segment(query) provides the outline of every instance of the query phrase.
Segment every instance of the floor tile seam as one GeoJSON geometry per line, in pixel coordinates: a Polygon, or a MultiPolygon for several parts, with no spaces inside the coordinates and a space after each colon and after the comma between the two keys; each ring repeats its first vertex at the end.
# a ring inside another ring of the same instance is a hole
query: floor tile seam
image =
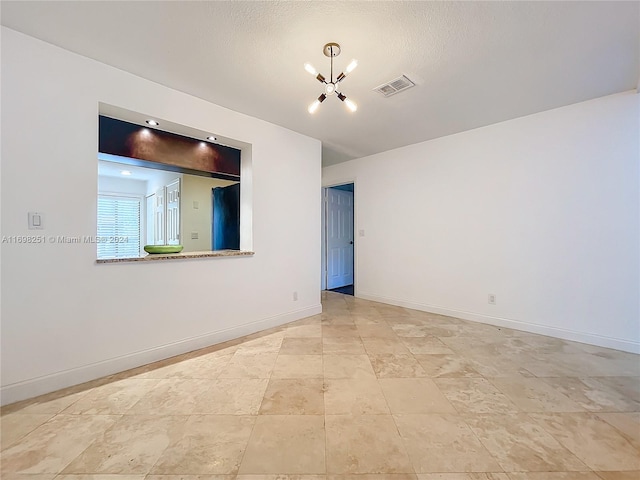
{"type": "MultiPolygon", "coordinates": [[[[482,440],[471,425],[467,421],[463,414],[459,415],[460,420],[464,423],[466,427],[476,439],[482,447],[496,463],[502,469],[502,473],[506,473],[508,471],[505,467],[495,455],[491,451],[488,447],[482,440]]],[[[478,414],[474,414],[475,417],[478,414]]]]}
{"type": "MultiPolygon", "coordinates": [[[[168,450],[172,443],[169,443],[162,451],[158,458],[150,468],[148,472],[145,474],[145,478],[151,475],[153,476],[180,477],[182,478],[188,476],[199,477],[213,475],[230,475],[235,477],[238,473],[224,474],[217,474],[213,473],[205,474],[200,473],[180,474],[173,473],[171,474],[153,474],[151,473],[160,460],[163,458],[164,453],[168,450]]],[[[207,415],[205,414],[187,414],[189,415],[182,415],[188,417],[184,422],[183,426],[188,422],[190,417],[211,416],[236,416],[249,417],[253,418],[252,431],[257,421],[257,415],[250,415],[244,414],[240,415],[218,414],[207,415]]],[[[248,445],[251,434],[250,434],[243,451],[243,457],[248,445]]],[[[238,470],[240,469],[241,460],[238,464],[238,470]]]]}
{"type": "Polygon", "coordinates": [[[379,417],[386,416],[390,416],[397,415],[392,413],[388,412],[390,413],[355,413],[357,414],[351,413],[325,413],[324,416],[327,417],[359,417],[368,416],[366,417],[372,416],[379,417]]]}
{"type": "MultiPolygon", "coordinates": [[[[583,407],[578,400],[575,400],[557,389],[551,384],[546,381],[547,378],[559,378],[563,379],[568,378],[574,378],[581,381],[581,378],[596,378],[594,377],[535,377],[541,380],[547,385],[554,389],[555,392],[564,396],[582,409],[580,410],[552,411],[531,411],[528,413],[591,413],[595,414],[600,413],[632,413],[636,411],[640,412],[640,401],[638,410],[610,410],[592,409],[587,407],[583,407]]],[[[582,382],[586,387],[590,387],[583,382],[582,382]]],[[[626,401],[626,396],[621,395],[626,401]]]]}
{"type": "Polygon", "coordinates": [[[640,415],[640,409],[636,410],[592,410],[587,412],[587,413],[591,413],[596,415],[605,414],[635,414],[640,415]]]}
{"type": "Polygon", "coordinates": [[[242,454],[238,463],[238,466],[236,471],[234,475],[239,475],[240,470],[250,443],[254,433],[256,425],[258,421],[258,415],[256,415],[253,422],[251,429],[251,431],[244,446],[244,448],[242,454]]]}
{"type": "Polygon", "coordinates": [[[255,415],[256,417],[259,415],[262,408],[262,405],[265,399],[267,390],[268,390],[269,386],[271,383],[271,378],[267,379],[265,384],[264,389],[262,392],[260,403],[257,407],[255,415]]]}
{"type": "MultiPolygon", "coordinates": [[[[595,471],[594,469],[593,473],[600,479],[604,479],[606,480],[606,477],[603,477],[603,476],[599,474],[604,472],[600,471],[595,471]]],[[[604,473],[606,473],[605,471],[604,473]]]]}
{"type": "MultiPolygon", "coordinates": [[[[417,473],[417,475],[426,475],[437,474],[435,475],[450,474],[454,475],[463,474],[496,474],[494,473],[503,474],[509,476],[510,474],[547,473],[592,473],[597,474],[598,471],[593,469],[585,470],[518,470],[510,469],[512,470],[492,471],[473,472],[462,470],[442,470],[438,471],[417,473]]],[[[626,470],[612,470],[616,472],[626,470]]],[[[627,470],[625,471],[635,472],[635,470],[627,470]]]]}
{"type": "Polygon", "coordinates": [[[196,376],[174,377],[145,377],[144,380],[159,380],[157,381],[164,380],[215,380],[219,379],[219,375],[223,372],[219,372],[214,376],[196,376]]]}
{"type": "Polygon", "coordinates": [[[511,396],[505,392],[497,385],[491,379],[508,378],[512,377],[491,377],[482,375],[482,378],[490,385],[494,388],[511,403],[519,413],[540,413],[538,412],[527,412],[515,402],[511,396]]]}
{"type": "Polygon", "coordinates": [[[142,480],[149,474],[140,473],[132,474],[125,473],[117,474],[106,473],[108,474],[94,473],[64,473],[61,472],[57,473],[50,473],[28,474],[17,473],[18,478],[23,478],[23,480],[28,480],[31,478],[35,479],[41,476],[52,475],[52,480],[60,479],[66,477],[85,477],[106,476],[110,477],[115,480],[119,477],[138,477],[142,480]]]}
{"type": "Polygon", "coordinates": [[[629,439],[630,435],[627,434],[614,425],[609,422],[605,419],[601,417],[596,412],[580,412],[582,413],[586,413],[590,415],[594,420],[605,423],[609,427],[613,429],[632,449],[638,451],[638,448],[633,445],[633,441],[640,441],[640,437],[637,439],[629,439]]]}
{"type": "MultiPolygon", "coordinates": [[[[552,432],[545,428],[544,424],[538,421],[530,415],[540,412],[521,412],[521,414],[527,417],[527,419],[543,431],[548,435],[559,445],[565,450],[571,454],[577,462],[581,464],[587,470],[569,470],[573,472],[592,471],[592,468],[583,460],[570,448],[560,439],[555,436],[552,432]]],[[[542,412],[542,414],[551,415],[566,415],[565,413],[551,412],[542,412]]],[[[585,412],[573,412],[576,413],[587,413],[585,412]]]]}
{"type": "Polygon", "coordinates": [[[635,470],[615,470],[605,471],[592,469],[592,468],[582,462],[585,468],[580,470],[555,469],[549,470],[511,470],[503,472],[509,474],[530,474],[557,473],[578,474],[593,473],[598,479],[602,478],[598,475],[598,472],[623,472],[627,471],[635,472],[635,470]]]}
{"type": "MultiPolygon", "coordinates": [[[[380,379],[377,379],[378,386],[382,394],[388,409],[390,415],[393,417],[395,414],[392,409],[391,406],[384,389],[380,381],[380,379]]],[[[394,418],[394,424],[396,424],[396,430],[397,428],[399,435],[400,433],[397,425],[394,418]]],[[[406,446],[405,444],[405,448],[406,450],[406,446]]]]}
{"type": "MultiPolygon", "coordinates": [[[[98,385],[98,386],[85,389],[75,393],[70,393],[70,395],[76,395],[78,396],[73,402],[66,406],[61,410],[56,413],[56,415],[62,413],[70,408],[86,396],[94,389],[99,387],[103,385],[98,385]]],[[[58,391],[63,392],[68,389],[74,389],[75,387],[73,386],[71,387],[64,388],[58,391]]],[[[67,396],[63,394],[61,398],[67,396]]],[[[110,383],[108,381],[105,385],[110,383]]],[[[101,380],[100,378],[95,381],[101,380]]],[[[56,393],[55,391],[51,393],[56,393]]]]}
{"type": "Polygon", "coordinates": [[[583,378],[592,378],[597,380],[600,379],[604,379],[621,378],[625,379],[634,378],[638,380],[639,383],[640,381],[640,375],[596,375],[592,376],[586,376],[583,378]]]}
{"type": "MultiPolygon", "coordinates": [[[[249,413],[245,412],[241,413],[213,413],[207,412],[193,411],[188,413],[177,413],[155,414],[136,414],[128,415],[128,417],[142,416],[149,417],[179,417],[202,416],[257,416],[258,414],[249,413]]],[[[123,415],[124,418],[127,415],[123,415]]]]}
{"type": "Polygon", "coordinates": [[[428,378],[435,387],[440,394],[446,401],[449,406],[455,411],[456,415],[462,415],[463,411],[462,413],[454,404],[440,387],[435,381],[433,378],[428,377],[424,377],[424,378],[428,378]]]}
{"type": "Polygon", "coordinates": [[[74,416],[78,417],[105,416],[154,416],[159,414],[147,413],[130,413],[132,407],[130,407],[125,411],[127,412],[113,411],[97,413],[89,413],[83,412],[65,413],[57,414],[54,416],[63,415],[74,416]]]}
{"type": "MultiPolygon", "coordinates": [[[[436,377],[431,379],[438,389],[447,400],[457,413],[461,417],[467,413],[460,410],[463,406],[461,404],[460,408],[456,407],[447,394],[447,392],[442,390],[438,384],[436,380],[441,377],[436,377]]],[[[469,378],[473,379],[480,378],[485,378],[483,377],[443,377],[446,378],[451,378],[455,379],[460,378],[466,379],[469,378]]],[[[475,412],[474,415],[478,415],[475,412]]]]}
{"type": "Polygon", "coordinates": [[[324,439],[324,459],[325,475],[327,475],[329,470],[328,465],[328,436],[326,408],[325,396],[326,392],[324,386],[324,380],[323,382],[323,408],[324,412],[323,417],[324,439]]]}
{"type": "MultiPolygon", "coordinates": [[[[52,415],[43,422],[35,426],[15,440],[8,445],[4,445],[4,442],[0,446],[0,453],[10,448],[17,443],[18,443],[39,428],[53,420],[59,413],[49,414],[48,413],[44,415],[52,415]]],[[[14,412],[11,414],[19,414],[19,412],[14,412]]],[[[34,415],[32,414],[21,414],[19,415],[34,415]]],[[[1,426],[1,420],[0,423],[1,426]]]]}
{"type": "Polygon", "coordinates": [[[394,425],[399,438],[404,448],[404,450],[413,471],[412,473],[417,476],[419,473],[416,468],[415,464],[409,452],[409,447],[408,449],[407,443],[399,428],[398,423],[396,420],[396,414],[390,413],[391,419],[394,425]]]}
{"type": "MultiPolygon", "coordinates": [[[[150,380],[155,380],[155,384],[147,391],[143,394],[132,404],[121,413],[106,413],[106,415],[116,414],[117,415],[131,415],[130,413],[134,407],[154,389],[162,380],[156,379],[147,379],[150,380]]],[[[94,414],[87,414],[85,415],[94,415],[94,414]]],[[[81,412],[77,414],[84,414],[81,412]]],[[[95,414],[96,416],[101,414],[95,414]]],[[[147,380],[146,378],[143,380],[147,380]]]]}
{"type": "MultiPolygon", "coordinates": [[[[296,413],[292,414],[279,412],[273,413],[260,413],[256,415],[251,415],[249,416],[264,417],[284,416],[291,417],[301,417],[324,416],[326,413],[296,413]]],[[[247,416],[246,414],[242,416],[247,416]]]]}
{"type": "Polygon", "coordinates": [[[123,416],[121,414],[118,419],[113,422],[114,423],[101,432],[96,436],[95,435],[92,439],[82,451],[63,466],[59,470],[59,471],[54,473],[56,476],[61,475],[63,471],[77,459],[79,458],[101,438],[104,438],[105,435],[116,426],[117,423],[121,420],[123,416]]]}
{"type": "MultiPolygon", "coordinates": [[[[535,374],[533,378],[537,378],[543,380],[547,384],[547,380],[556,379],[575,379],[583,383],[583,379],[595,378],[594,379],[598,378],[599,377],[594,377],[582,375],[555,375],[535,376],[535,374]]],[[[587,386],[586,383],[585,386],[587,386]]]]}

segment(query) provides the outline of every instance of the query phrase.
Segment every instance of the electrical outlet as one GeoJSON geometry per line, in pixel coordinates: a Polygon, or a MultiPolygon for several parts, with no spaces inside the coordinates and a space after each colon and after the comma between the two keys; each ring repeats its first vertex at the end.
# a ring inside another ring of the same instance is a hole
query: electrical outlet
{"type": "Polygon", "coordinates": [[[194,240],[198,239],[199,237],[199,233],[197,232],[191,232],[191,239],[194,240]]]}
{"type": "Polygon", "coordinates": [[[495,305],[496,303],[496,295],[494,294],[489,294],[488,297],[488,303],[491,304],[495,305]]]}
{"type": "Polygon", "coordinates": [[[299,292],[295,291],[293,293],[293,301],[297,301],[298,299],[298,293],[299,292]]]}

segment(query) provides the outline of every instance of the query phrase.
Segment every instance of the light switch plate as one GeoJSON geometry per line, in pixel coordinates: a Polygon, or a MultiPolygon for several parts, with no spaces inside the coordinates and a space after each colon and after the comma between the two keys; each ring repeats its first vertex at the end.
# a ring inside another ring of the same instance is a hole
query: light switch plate
{"type": "Polygon", "coordinates": [[[44,223],[43,214],[39,212],[28,212],[28,229],[32,230],[37,229],[44,229],[44,223]]]}

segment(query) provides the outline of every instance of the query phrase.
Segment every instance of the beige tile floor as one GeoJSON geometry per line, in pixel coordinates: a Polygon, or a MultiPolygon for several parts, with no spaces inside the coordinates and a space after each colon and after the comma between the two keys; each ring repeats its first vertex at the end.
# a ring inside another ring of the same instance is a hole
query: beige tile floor
{"type": "Polygon", "coordinates": [[[188,354],[4,408],[1,419],[1,476],[3,480],[471,480],[640,480],[640,356],[612,350],[365,301],[333,293],[323,293],[324,314],[242,339],[188,354]]]}

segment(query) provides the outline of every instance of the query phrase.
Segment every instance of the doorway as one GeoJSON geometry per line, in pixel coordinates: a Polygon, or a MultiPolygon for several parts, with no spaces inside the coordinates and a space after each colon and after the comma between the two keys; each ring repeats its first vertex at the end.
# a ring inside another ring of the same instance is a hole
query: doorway
{"type": "Polygon", "coordinates": [[[240,182],[226,187],[216,187],[212,189],[212,232],[211,237],[212,241],[211,250],[215,251],[222,250],[240,250],[240,182]]]}
{"type": "Polygon", "coordinates": [[[354,260],[355,256],[354,217],[354,183],[348,183],[324,188],[323,211],[324,224],[323,233],[323,270],[324,274],[323,283],[324,289],[353,296],[355,287],[355,264],[354,260]]]}

